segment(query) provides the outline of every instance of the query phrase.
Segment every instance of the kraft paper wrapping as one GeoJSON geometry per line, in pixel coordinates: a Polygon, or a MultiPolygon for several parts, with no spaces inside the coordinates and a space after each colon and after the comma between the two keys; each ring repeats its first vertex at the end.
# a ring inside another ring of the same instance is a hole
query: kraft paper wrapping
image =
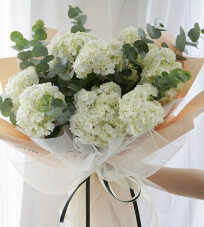
{"type": "MultiPolygon", "coordinates": [[[[173,114],[176,104],[172,109],[168,115],[165,119],[163,123],[156,127],[155,130],[168,141],[171,142],[180,137],[195,127],[193,123],[194,118],[204,110],[204,92],[200,92],[192,101],[188,103],[185,107],[176,117],[173,114]]],[[[23,146],[27,148],[27,151],[21,151],[33,157],[38,158],[43,156],[49,153],[49,152],[41,148],[32,141],[26,135],[19,131],[11,124],[0,118],[0,139],[5,141],[16,146],[23,146]],[[30,149],[30,150],[34,150],[37,152],[26,152],[30,149]]],[[[182,93],[177,98],[184,98],[191,87],[197,76],[204,62],[204,58],[188,58],[183,64],[184,69],[190,71],[192,75],[192,80],[188,81],[182,93]]],[[[17,58],[4,58],[0,60],[0,80],[4,91],[8,78],[14,74],[18,71],[17,62],[17,58]]],[[[166,42],[172,50],[177,49],[171,44],[176,42],[173,36],[167,34],[163,34],[161,38],[156,41],[156,44],[160,47],[162,42],[166,42]]],[[[48,41],[52,39],[58,31],[55,29],[49,28],[47,29],[48,35],[48,41]]]]}

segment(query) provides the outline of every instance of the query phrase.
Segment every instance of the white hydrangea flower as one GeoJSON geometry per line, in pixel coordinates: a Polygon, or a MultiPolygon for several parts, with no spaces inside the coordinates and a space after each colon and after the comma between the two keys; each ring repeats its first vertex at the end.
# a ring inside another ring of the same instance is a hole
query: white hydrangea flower
{"type": "Polygon", "coordinates": [[[162,75],[162,72],[166,72],[169,73],[173,70],[177,68],[182,68],[182,66],[180,62],[176,62],[176,56],[174,52],[168,48],[163,48],[159,49],[159,48],[155,46],[155,47],[150,49],[146,56],[142,59],[138,59],[139,62],[143,68],[141,76],[142,78],[141,83],[147,83],[145,82],[151,83],[154,81],[156,76],[158,75],[162,75]]]}
{"type": "Polygon", "coordinates": [[[73,67],[76,73],[78,78],[86,78],[88,74],[92,73],[93,72],[97,74],[101,74],[103,76],[115,73],[115,71],[121,71],[122,69],[123,63],[123,59],[121,53],[122,43],[115,39],[111,39],[113,40],[93,40],[88,42],[81,50],[73,65],[73,67]]]}
{"type": "Polygon", "coordinates": [[[164,110],[162,106],[159,102],[154,100],[152,102],[150,99],[151,96],[156,96],[157,94],[157,89],[150,84],[144,84],[142,85],[137,85],[135,89],[124,95],[120,101],[119,108],[119,114],[120,118],[126,125],[126,132],[131,135],[137,136],[143,133],[148,129],[152,129],[160,123],[163,122],[164,114],[164,110]]]}
{"type": "Polygon", "coordinates": [[[73,134],[79,137],[85,141],[95,145],[96,146],[108,146],[108,142],[113,139],[123,136],[125,131],[124,127],[122,123],[119,118],[119,101],[121,98],[121,91],[119,86],[113,82],[109,82],[102,85],[98,89],[94,88],[93,91],[87,91],[83,89],[75,95],[75,105],[77,109],[76,113],[71,117],[70,122],[70,128],[73,134]]]}
{"type": "Polygon", "coordinates": [[[138,34],[138,30],[135,28],[131,26],[129,27],[128,27],[123,30],[121,30],[118,40],[119,40],[124,44],[132,44],[137,40],[141,40],[141,39],[138,34]]]}
{"type": "Polygon", "coordinates": [[[24,70],[19,72],[15,75],[9,78],[8,81],[8,82],[5,88],[6,97],[9,98],[11,98],[13,103],[13,111],[15,112],[18,110],[20,102],[19,101],[19,97],[22,92],[28,87],[32,86],[34,84],[38,84],[39,82],[39,78],[36,72],[34,67],[31,66],[24,70]]]}
{"type": "MultiPolygon", "coordinates": [[[[62,58],[64,56],[62,55],[67,55],[70,62],[73,63],[75,59],[79,53],[81,48],[88,42],[91,40],[93,40],[97,39],[96,37],[90,34],[84,32],[80,32],[74,33],[67,32],[57,37],[55,41],[54,41],[48,46],[48,50],[49,54],[53,55],[55,58],[58,57],[62,58]]],[[[52,65],[56,63],[56,60],[53,60],[50,64],[52,65]]]]}
{"type": "Polygon", "coordinates": [[[51,86],[53,85],[49,82],[50,83],[45,83],[36,85],[32,85],[32,86],[25,89],[20,96],[20,106],[17,112],[16,117],[17,123],[29,137],[40,138],[44,136],[50,135],[50,133],[54,130],[55,126],[53,122],[52,124],[53,119],[50,119],[46,117],[45,113],[40,112],[37,110],[39,102],[43,95],[50,95],[54,97],[55,98],[59,98],[65,101],[65,97],[64,96],[59,90],[57,86],[51,86]]]}

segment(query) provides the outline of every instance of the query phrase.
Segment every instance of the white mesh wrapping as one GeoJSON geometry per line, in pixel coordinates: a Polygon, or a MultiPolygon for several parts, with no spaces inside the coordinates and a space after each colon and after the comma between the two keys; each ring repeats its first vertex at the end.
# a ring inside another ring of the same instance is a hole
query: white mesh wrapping
{"type": "MultiPolygon", "coordinates": [[[[36,160],[19,152],[10,153],[11,160],[15,166],[27,182],[39,191],[49,194],[59,194],[67,192],[72,193],[76,186],[86,178],[91,175],[91,226],[95,227],[110,226],[136,226],[136,222],[132,203],[128,204],[120,202],[111,196],[104,188],[99,179],[104,179],[110,182],[114,186],[114,190],[120,198],[126,200],[130,198],[129,187],[136,191],[139,185],[142,189],[142,193],[138,200],[140,212],[144,214],[145,220],[142,220],[142,226],[150,226],[152,216],[156,218],[154,211],[154,203],[159,209],[166,210],[169,206],[169,195],[156,185],[145,179],[160,169],[181,148],[187,139],[182,138],[170,144],[156,132],[154,130],[150,130],[138,137],[129,137],[121,138],[111,141],[108,149],[102,148],[97,148],[91,144],[85,142],[78,138],[73,138],[68,128],[65,128],[64,133],[61,137],[43,140],[33,140],[40,146],[51,152],[47,155],[36,160]],[[155,189],[160,189],[159,193],[162,201],[153,202],[153,198],[148,193],[147,186],[151,186],[155,189]],[[132,183],[127,185],[122,182],[125,178],[129,179],[132,183]]],[[[81,227],[85,225],[85,186],[83,184],[72,200],[66,216],[70,221],[68,226],[81,227]]],[[[17,150],[26,149],[18,146],[17,150]]],[[[28,151],[26,152],[37,152],[39,151],[28,151]]],[[[154,223],[156,226],[157,219],[154,223]]]]}

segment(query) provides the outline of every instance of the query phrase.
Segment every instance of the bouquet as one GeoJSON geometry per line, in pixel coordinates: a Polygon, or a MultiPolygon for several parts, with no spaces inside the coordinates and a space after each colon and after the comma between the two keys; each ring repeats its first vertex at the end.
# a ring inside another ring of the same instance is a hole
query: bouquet
{"type": "Polygon", "coordinates": [[[152,198],[147,189],[148,186],[161,190],[161,195],[166,198],[167,193],[156,185],[145,179],[160,169],[181,147],[184,143],[185,139],[174,141],[193,128],[193,118],[204,109],[201,102],[203,92],[196,97],[175,117],[173,112],[178,104],[190,88],[203,63],[203,59],[187,59],[182,54],[187,46],[197,47],[200,36],[204,32],[196,22],[194,27],[186,34],[182,26],[175,42],[171,36],[163,34],[164,25],[155,20],[154,25],[146,24],[147,33],[141,28],[128,27],[121,31],[118,39],[102,40],[89,33],[90,29],[85,28],[87,17],[79,8],[69,6],[68,15],[73,24],[71,31],[55,35],[50,43],[47,39],[49,34],[51,39],[56,31],[52,29],[46,29],[42,20],[38,20],[32,28],[33,33],[32,40],[28,40],[18,31],[12,32],[10,38],[16,45],[12,47],[18,51],[18,58],[20,71],[16,74],[9,78],[4,90],[5,92],[0,98],[0,108],[2,116],[7,117],[14,126],[4,120],[0,121],[1,127],[0,138],[8,142],[20,152],[11,155],[11,160],[22,175],[25,167],[24,177],[29,183],[42,192],[54,194],[69,192],[69,198],[61,212],[61,223],[65,219],[70,220],[73,226],[133,226],[149,226],[152,218],[141,220],[140,215],[143,211],[146,215],[154,213],[154,226],[158,224],[152,198]]]}

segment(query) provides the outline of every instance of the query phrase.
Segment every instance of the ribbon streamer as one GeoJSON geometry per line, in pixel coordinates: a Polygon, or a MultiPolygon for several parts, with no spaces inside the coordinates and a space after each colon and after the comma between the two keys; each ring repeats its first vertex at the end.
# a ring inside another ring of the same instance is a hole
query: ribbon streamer
{"type": "MultiPolygon", "coordinates": [[[[90,177],[89,177],[83,181],[78,185],[69,198],[66,203],[61,214],[60,221],[62,224],[64,221],[66,212],[73,197],[79,188],[85,183],[86,183],[86,227],[90,227],[90,177]]],[[[121,200],[115,196],[115,195],[109,184],[109,182],[105,180],[103,180],[104,184],[103,184],[104,186],[111,195],[116,199],[121,202],[129,203],[133,203],[135,214],[137,225],[139,227],[141,227],[141,223],[139,211],[137,203],[137,201],[136,201],[139,197],[141,193],[141,187],[137,195],[136,196],[134,190],[130,188],[130,193],[132,197],[132,199],[130,200],[121,200]]]]}

